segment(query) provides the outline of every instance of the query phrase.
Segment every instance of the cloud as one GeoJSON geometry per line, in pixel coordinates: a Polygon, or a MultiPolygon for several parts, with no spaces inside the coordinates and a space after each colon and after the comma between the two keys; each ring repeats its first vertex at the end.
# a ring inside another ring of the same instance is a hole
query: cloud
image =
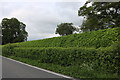
{"type": "Polygon", "coordinates": [[[2,8],[2,12],[3,14],[4,15],[0,16],[1,19],[5,17],[12,18],[10,17],[15,17],[19,20],[26,24],[26,29],[29,35],[28,40],[33,40],[47,38],[57,36],[59,35],[55,34],[55,30],[58,24],[66,22],[72,22],[74,25],[79,26],[82,22],[83,17],[82,19],[82,17],[78,17],[78,16],[77,12],[81,5],[82,7],[83,3],[77,2],[36,2],[32,3],[28,2],[24,3],[10,2],[12,3],[7,2],[9,3],[4,3],[2,4],[7,4],[6,6],[0,7],[0,11],[1,9],[2,8]]]}

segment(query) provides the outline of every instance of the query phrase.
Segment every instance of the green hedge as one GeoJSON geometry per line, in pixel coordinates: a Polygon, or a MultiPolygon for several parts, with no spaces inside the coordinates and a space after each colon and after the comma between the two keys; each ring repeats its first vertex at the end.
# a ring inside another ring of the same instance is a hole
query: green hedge
{"type": "MultiPolygon", "coordinates": [[[[120,71],[119,73],[120,67],[119,68],[120,62],[119,64],[120,55],[119,57],[120,51],[120,28],[114,28],[112,29],[108,29],[90,32],[86,32],[81,34],[76,34],[67,36],[52,38],[40,40],[23,42],[22,43],[8,44],[3,46],[2,50],[3,56],[9,57],[20,58],[20,59],[33,60],[39,63],[52,64],[61,66],[66,67],[78,67],[73,70],[73,71],[77,71],[79,69],[84,70],[82,71],[87,70],[88,72],[84,73],[83,75],[88,73],[89,72],[96,72],[96,71],[105,73],[109,73],[113,74],[114,73],[119,75],[120,71]]],[[[66,73],[68,73],[67,71],[66,73]]],[[[75,76],[75,73],[74,74],[75,76]]]]}
{"type": "Polygon", "coordinates": [[[117,41],[120,40],[120,27],[117,28],[107,29],[95,31],[82,33],[80,34],[75,34],[61,37],[57,37],[40,40],[30,41],[19,43],[14,44],[20,47],[93,47],[97,48],[102,47],[106,47],[110,46],[117,41]]]}
{"type": "Polygon", "coordinates": [[[114,49],[113,46],[106,48],[100,48],[96,49],[94,48],[78,48],[74,47],[70,48],[63,48],[59,47],[55,48],[56,47],[41,48],[37,48],[33,47],[29,48],[20,47],[22,48],[17,47],[13,48],[13,46],[9,45],[9,48],[8,46],[4,46],[3,51],[3,55],[6,56],[14,56],[16,57],[29,59],[39,61],[41,63],[50,63],[59,65],[64,66],[80,66],[80,68],[85,68],[86,66],[86,69],[99,70],[97,71],[104,70],[105,72],[114,73],[118,73],[119,65],[118,59],[120,59],[119,55],[118,54],[117,52],[116,54],[117,49],[114,49]],[[6,49],[7,47],[7,51],[6,49]]]}

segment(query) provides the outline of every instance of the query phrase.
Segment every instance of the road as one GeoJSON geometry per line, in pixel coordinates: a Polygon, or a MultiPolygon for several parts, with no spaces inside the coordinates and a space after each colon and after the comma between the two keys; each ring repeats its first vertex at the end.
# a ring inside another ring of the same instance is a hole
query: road
{"type": "Polygon", "coordinates": [[[6,58],[2,57],[2,78],[36,78],[40,80],[43,79],[47,79],[52,80],[50,79],[55,80],[56,78],[56,80],[60,79],[58,80],[73,80],[71,79],[69,78],[71,77],[66,76],[56,73],[49,71],[43,69],[43,71],[41,68],[37,68],[33,66],[27,65],[23,63],[24,64],[15,61],[8,58],[6,58]]]}

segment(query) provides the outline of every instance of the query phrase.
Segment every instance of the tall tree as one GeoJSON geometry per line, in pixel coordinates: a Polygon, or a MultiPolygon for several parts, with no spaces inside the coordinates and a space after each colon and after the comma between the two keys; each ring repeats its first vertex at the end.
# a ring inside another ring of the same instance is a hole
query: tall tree
{"type": "Polygon", "coordinates": [[[2,35],[2,44],[13,43],[27,41],[27,38],[28,34],[25,30],[26,25],[18,20],[19,19],[14,18],[8,19],[9,18],[4,18],[1,23],[2,35]]]}
{"type": "Polygon", "coordinates": [[[118,27],[120,27],[120,2],[86,2],[83,7],[81,7],[78,11],[78,15],[80,16],[84,16],[84,20],[82,25],[81,28],[83,31],[89,31],[103,29],[118,27]],[[91,6],[88,5],[91,4],[91,6]]]}
{"type": "Polygon", "coordinates": [[[73,33],[76,29],[73,25],[72,23],[62,23],[58,25],[57,24],[56,34],[58,34],[62,36],[67,35],[73,34],[73,33]]]}

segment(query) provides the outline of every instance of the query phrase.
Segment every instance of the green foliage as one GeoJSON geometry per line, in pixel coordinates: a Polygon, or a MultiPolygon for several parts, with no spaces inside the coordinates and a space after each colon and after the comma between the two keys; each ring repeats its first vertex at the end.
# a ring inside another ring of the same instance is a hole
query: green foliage
{"type": "Polygon", "coordinates": [[[57,24],[56,34],[63,35],[61,36],[73,34],[73,32],[77,29],[73,26],[72,25],[74,24],[70,23],[62,23],[58,25],[57,24]]]}
{"type": "Polygon", "coordinates": [[[23,58],[12,56],[10,56],[10,58],[23,62],[31,65],[46,69],[52,71],[66,75],[70,76],[76,79],[89,80],[96,80],[97,79],[102,80],[100,79],[105,80],[114,80],[112,79],[118,80],[119,76],[116,74],[111,73],[113,74],[110,73],[104,73],[104,71],[99,71],[101,72],[90,70],[85,69],[87,68],[83,68],[81,69],[78,64],[78,67],[77,65],[75,66],[62,66],[54,64],[48,63],[40,63],[40,62],[36,60],[32,60],[27,58],[23,58]]]}
{"type": "Polygon", "coordinates": [[[78,11],[78,15],[80,16],[84,16],[84,20],[82,26],[81,24],[81,29],[84,31],[90,31],[104,29],[118,27],[120,27],[120,11],[119,13],[120,7],[120,2],[113,2],[115,3],[111,2],[86,2],[83,7],[81,7],[78,11]],[[92,5],[89,5],[90,4],[92,5]]]}
{"type": "Polygon", "coordinates": [[[120,77],[116,74],[110,73],[106,73],[103,71],[95,71],[86,69],[86,67],[84,67],[80,69],[80,66],[79,65],[71,66],[62,66],[50,63],[40,63],[39,61],[33,60],[27,58],[23,58],[12,56],[10,56],[10,58],[15,59],[22,62],[35,66],[49,70],[59,73],[60,73],[71,76],[72,77],[79,79],[86,80],[96,80],[96,77],[98,79],[99,78],[103,80],[113,80],[111,79],[115,78],[115,80],[119,80],[118,79],[116,79],[120,77]]]}
{"type": "Polygon", "coordinates": [[[12,45],[12,44],[6,44],[8,45],[3,45],[2,48],[2,52],[3,54],[1,55],[8,57],[6,56],[10,56],[13,55],[13,51],[14,47],[17,47],[12,45]]]}
{"type": "MultiPolygon", "coordinates": [[[[10,48],[5,52],[8,53],[13,53],[9,56],[13,56],[17,58],[21,58],[21,59],[23,58],[37,61],[39,63],[45,63],[58,65],[66,67],[73,66],[79,66],[79,69],[86,70],[87,72],[90,71],[96,71],[100,72],[104,71],[104,73],[108,74],[106,73],[116,74],[118,73],[119,65],[119,57],[115,50],[114,51],[113,47],[101,48],[96,49],[94,48],[75,48],[77,47],[68,48],[56,47],[40,48],[36,47],[38,48],[33,47],[29,48],[20,47],[16,48],[16,46],[14,49],[10,48]]],[[[11,46],[9,45],[9,47],[13,47],[11,46]]],[[[6,47],[5,45],[4,47],[6,47]]],[[[8,55],[7,53],[6,55],[8,55]]]]}
{"type": "Polygon", "coordinates": [[[2,46],[0,44],[0,57],[2,54],[2,46]]]}
{"type": "Polygon", "coordinates": [[[57,37],[46,39],[40,40],[30,41],[19,43],[14,44],[20,47],[96,47],[94,48],[105,47],[110,46],[114,43],[116,42],[114,41],[118,41],[119,38],[120,40],[120,28],[114,28],[112,29],[106,29],[97,31],[87,32],[79,34],[75,34],[61,37],[57,37]]]}
{"type": "Polygon", "coordinates": [[[114,28],[110,29],[106,29],[97,31],[87,32],[80,34],[76,34],[60,37],[51,38],[47,39],[32,41],[24,42],[20,43],[8,44],[3,46],[3,56],[11,57],[30,64],[41,67],[41,65],[45,65],[42,67],[48,69],[58,72],[72,76],[76,78],[82,78],[80,77],[87,78],[91,77],[94,78],[115,78],[119,76],[119,72],[120,66],[119,68],[120,62],[119,64],[120,55],[119,57],[120,51],[120,28],[114,28]],[[54,68],[56,64],[58,68],[54,68]],[[47,66],[50,65],[52,66],[47,66]]]}
{"type": "Polygon", "coordinates": [[[15,18],[11,18],[11,19],[4,18],[1,23],[2,33],[3,37],[2,35],[2,44],[13,43],[26,41],[27,40],[27,36],[28,36],[26,31],[25,30],[26,25],[23,23],[19,21],[15,18]]]}

